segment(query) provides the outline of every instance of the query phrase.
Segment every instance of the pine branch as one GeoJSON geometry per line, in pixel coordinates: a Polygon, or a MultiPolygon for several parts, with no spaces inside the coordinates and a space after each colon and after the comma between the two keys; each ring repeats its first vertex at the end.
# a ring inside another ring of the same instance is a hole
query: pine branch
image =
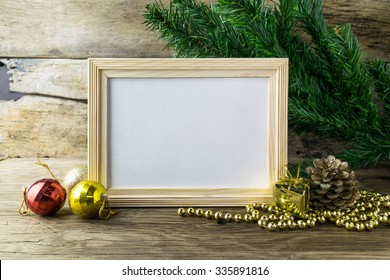
{"type": "Polygon", "coordinates": [[[145,23],[151,30],[160,32],[160,37],[167,42],[167,47],[174,48],[176,57],[288,57],[290,65],[289,78],[289,127],[297,132],[311,131],[321,135],[327,135],[349,139],[352,148],[341,155],[357,166],[390,159],[389,150],[390,82],[389,65],[380,60],[369,62],[365,62],[357,40],[348,24],[332,27],[327,24],[322,12],[323,0],[281,0],[273,6],[266,5],[263,0],[220,0],[215,4],[205,4],[199,0],[172,0],[166,8],[159,2],[146,6],[145,23]],[[375,101],[373,88],[382,103],[375,101]]]}
{"type": "Polygon", "coordinates": [[[375,164],[379,161],[384,160],[390,160],[390,126],[385,134],[384,131],[377,131],[377,133],[364,134],[354,138],[352,142],[352,148],[346,150],[339,155],[339,158],[344,160],[348,162],[355,168],[359,168],[367,166],[369,164],[375,164]],[[368,163],[367,158],[371,158],[368,163]]]}
{"type": "Polygon", "coordinates": [[[206,36],[208,35],[206,31],[215,27],[205,19],[199,16],[199,10],[208,10],[203,8],[203,4],[197,8],[195,4],[199,4],[195,1],[185,1],[175,0],[171,2],[169,7],[165,9],[165,8],[161,2],[157,2],[146,6],[147,12],[144,13],[145,21],[148,28],[153,31],[160,31],[162,38],[167,41],[166,47],[174,47],[178,56],[196,57],[201,55],[204,56],[216,56],[219,51],[214,47],[209,45],[212,41],[206,36]]]}
{"type": "Polygon", "coordinates": [[[372,60],[374,61],[369,61],[364,65],[368,72],[375,88],[375,91],[382,102],[383,106],[383,111],[384,119],[388,124],[390,121],[390,65],[380,60],[372,60]]]}

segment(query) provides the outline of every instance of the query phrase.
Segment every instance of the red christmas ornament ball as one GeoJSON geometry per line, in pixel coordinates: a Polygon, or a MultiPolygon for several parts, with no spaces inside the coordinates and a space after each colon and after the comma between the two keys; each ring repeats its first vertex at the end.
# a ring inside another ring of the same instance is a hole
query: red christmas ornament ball
{"type": "Polygon", "coordinates": [[[53,179],[42,179],[37,181],[27,188],[26,193],[26,202],[30,210],[36,214],[40,215],[45,216],[53,215],[61,209],[65,202],[66,198],[66,191],[57,180],[53,179]]]}

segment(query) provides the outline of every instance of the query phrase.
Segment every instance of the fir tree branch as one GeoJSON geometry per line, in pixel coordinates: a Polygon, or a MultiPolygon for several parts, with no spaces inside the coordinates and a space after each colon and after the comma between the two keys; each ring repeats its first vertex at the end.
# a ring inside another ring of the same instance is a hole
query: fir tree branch
{"type": "Polygon", "coordinates": [[[390,160],[390,131],[388,128],[386,132],[382,131],[377,131],[377,133],[366,134],[358,136],[353,139],[351,148],[341,153],[338,157],[348,162],[355,168],[359,168],[367,166],[369,164],[375,164],[379,161],[384,160],[390,160]],[[368,157],[371,161],[366,161],[368,157]]]}
{"type": "Polygon", "coordinates": [[[390,65],[380,60],[372,60],[374,61],[369,61],[364,65],[368,72],[375,88],[375,91],[382,102],[383,106],[383,114],[384,119],[388,124],[390,121],[390,65]]]}
{"type": "Polygon", "coordinates": [[[389,65],[380,60],[365,62],[357,40],[348,24],[332,27],[327,24],[322,12],[323,0],[281,0],[273,6],[266,5],[263,0],[220,0],[215,4],[206,4],[199,0],[172,0],[166,9],[159,1],[146,6],[145,23],[151,30],[160,32],[160,37],[167,42],[167,47],[174,48],[176,57],[288,57],[290,65],[289,78],[289,127],[297,132],[311,131],[321,135],[327,135],[349,139],[352,148],[341,155],[357,166],[390,159],[389,150],[390,82],[389,65]],[[383,105],[382,109],[374,99],[373,88],[383,105]]]}

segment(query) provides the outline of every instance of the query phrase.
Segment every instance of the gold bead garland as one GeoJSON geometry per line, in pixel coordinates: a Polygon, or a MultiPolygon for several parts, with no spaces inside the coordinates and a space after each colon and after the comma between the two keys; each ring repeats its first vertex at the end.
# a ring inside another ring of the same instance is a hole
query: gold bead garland
{"type": "Polygon", "coordinates": [[[348,230],[362,231],[366,230],[370,231],[382,224],[390,225],[390,195],[383,195],[379,193],[362,190],[363,191],[359,191],[360,197],[351,207],[346,209],[333,211],[317,209],[311,209],[305,214],[300,217],[295,216],[289,212],[273,205],[261,204],[257,202],[246,205],[246,214],[240,214],[224,213],[220,211],[213,213],[212,210],[195,209],[191,207],[186,210],[180,207],[177,212],[181,216],[191,216],[204,217],[209,219],[214,218],[218,223],[235,222],[258,223],[259,227],[271,231],[291,229],[299,229],[312,228],[319,224],[324,224],[326,221],[334,223],[337,227],[343,227],[348,230]]]}

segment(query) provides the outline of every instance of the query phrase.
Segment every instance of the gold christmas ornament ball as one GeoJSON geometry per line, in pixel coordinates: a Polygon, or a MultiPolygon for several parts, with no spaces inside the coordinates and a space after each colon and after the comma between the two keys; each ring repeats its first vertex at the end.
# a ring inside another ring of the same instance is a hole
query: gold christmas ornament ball
{"type": "Polygon", "coordinates": [[[79,166],[72,169],[66,174],[62,183],[63,187],[69,192],[74,186],[80,182],[88,179],[88,167],[86,166],[79,166]]]}
{"type": "Polygon", "coordinates": [[[92,218],[98,216],[103,203],[104,196],[107,194],[106,190],[100,183],[93,181],[89,180],[85,180],[80,182],[73,187],[70,191],[69,196],[69,206],[73,213],[83,218],[92,218]]]}

